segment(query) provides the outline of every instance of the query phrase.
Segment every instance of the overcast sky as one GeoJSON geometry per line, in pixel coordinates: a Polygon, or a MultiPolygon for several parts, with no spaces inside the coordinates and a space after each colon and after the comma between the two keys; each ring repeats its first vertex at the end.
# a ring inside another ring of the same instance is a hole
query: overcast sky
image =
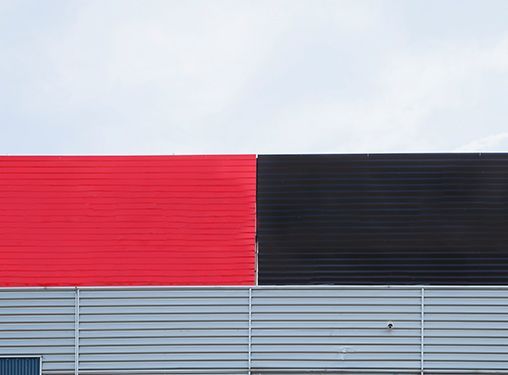
{"type": "Polygon", "coordinates": [[[508,151],[508,1],[465,0],[377,1],[258,1],[138,1],[0,0],[0,154],[126,154],[394,152],[443,151],[508,151]]]}

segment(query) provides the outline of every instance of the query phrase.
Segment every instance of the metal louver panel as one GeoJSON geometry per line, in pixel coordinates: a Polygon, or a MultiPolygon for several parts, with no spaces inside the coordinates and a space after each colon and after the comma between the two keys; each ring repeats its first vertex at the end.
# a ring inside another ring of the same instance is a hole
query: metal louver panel
{"type": "Polygon", "coordinates": [[[40,357],[36,358],[25,357],[23,358],[0,358],[0,374],[5,375],[40,375],[40,357]]]}
{"type": "Polygon", "coordinates": [[[283,284],[382,284],[490,285],[508,284],[508,154],[372,154],[364,155],[259,155],[258,162],[257,222],[259,253],[259,283],[264,285],[283,284]]]}

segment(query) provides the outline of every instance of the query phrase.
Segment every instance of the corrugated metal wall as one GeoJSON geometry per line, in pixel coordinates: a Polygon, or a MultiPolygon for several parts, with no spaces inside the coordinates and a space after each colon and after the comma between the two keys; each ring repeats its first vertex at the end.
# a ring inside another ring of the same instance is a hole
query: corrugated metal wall
{"type": "Polygon", "coordinates": [[[309,370],[358,369],[387,369],[391,370],[404,369],[418,369],[420,365],[420,289],[346,289],[342,288],[280,289],[261,288],[253,290],[253,328],[252,335],[253,367],[258,370],[272,371],[276,369],[296,371],[309,370]],[[396,328],[389,330],[386,325],[390,321],[395,322],[396,328]]]}
{"type": "Polygon", "coordinates": [[[60,157],[0,156],[0,286],[156,285],[253,285],[255,281],[255,229],[256,155],[207,156],[66,156],[60,157]]]}
{"type": "Polygon", "coordinates": [[[80,290],[80,322],[79,337],[80,353],[79,366],[82,371],[147,371],[210,372],[244,374],[247,365],[248,339],[248,289],[231,289],[198,288],[186,289],[161,289],[146,290],[80,290]]]}
{"type": "Polygon", "coordinates": [[[44,369],[56,371],[68,371],[73,368],[75,350],[74,345],[75,306],[74,291],[70,289],[49,289],[45,290],[25,289],[16,290],[0,289],[0,356],[5,355],[13,356],[20,355],[43,355],[44,369]]]}
{"type": "Polygon", "coordinates": [[[455,371],[475,369],[490,370],[508,370],[508,289],[489,289],[479,288],[469,289],[462,288],[458,289],[425,289],[425,368],[436,370],[450,370],[455,371]]]}
{"type": "Polygon", "coordinates": [[[259,283],[264,285],[283,284],[378,284],[382,285],[405,284],[473,285],[508,284],[508,154],[371,154],[364,155],[259,155],[258,160],[258,197],[257,201],[259,256],[259,283]]]}
{"type": "Polygon", "coordinates": [[[236,374],[279,373],[297,374],[306,372],[325,373],[359,371],[363,373],[387,372],[436,373],[449,370],[459,374],[469,371],[508,371],[508,289],[500,287],[335,287],[298,287],[148,288],[80,289],[79,293],[71,289],[30,290],[0,289],[0,355],[43,355],[43,374],[74,373],[77,364],[81,374],[146,374],[151,373],[236,374]],[[79,350],[79,362],[75,362],[75,352],[79,350]],[[390,321],[395,325],[391,330],[387,326],[390,321]]]}

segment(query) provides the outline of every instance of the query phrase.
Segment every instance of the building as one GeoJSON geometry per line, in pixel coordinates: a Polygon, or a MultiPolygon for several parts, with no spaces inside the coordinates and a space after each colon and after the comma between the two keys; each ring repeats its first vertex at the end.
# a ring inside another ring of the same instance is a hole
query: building
{"type": "Polygon", "coordinates": [[[68,374],[334,374],[423,374],[508,373],[508,154],[381,154],[377,155],[271,155],[80,157],[0,157],[0,375],[68,374]]]}

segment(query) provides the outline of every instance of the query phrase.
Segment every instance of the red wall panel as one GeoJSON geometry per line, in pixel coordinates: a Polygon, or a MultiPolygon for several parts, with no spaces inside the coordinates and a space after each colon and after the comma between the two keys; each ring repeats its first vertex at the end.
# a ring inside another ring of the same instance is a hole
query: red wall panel
{"type": "Polygon", "coordinates": [[[0,286],[121,285],[252,285],[255,281],[255,242],[256,160],[254,155],[229,156],[96,156],[44,157],[12,156],[0,157],[0,286]]]}

